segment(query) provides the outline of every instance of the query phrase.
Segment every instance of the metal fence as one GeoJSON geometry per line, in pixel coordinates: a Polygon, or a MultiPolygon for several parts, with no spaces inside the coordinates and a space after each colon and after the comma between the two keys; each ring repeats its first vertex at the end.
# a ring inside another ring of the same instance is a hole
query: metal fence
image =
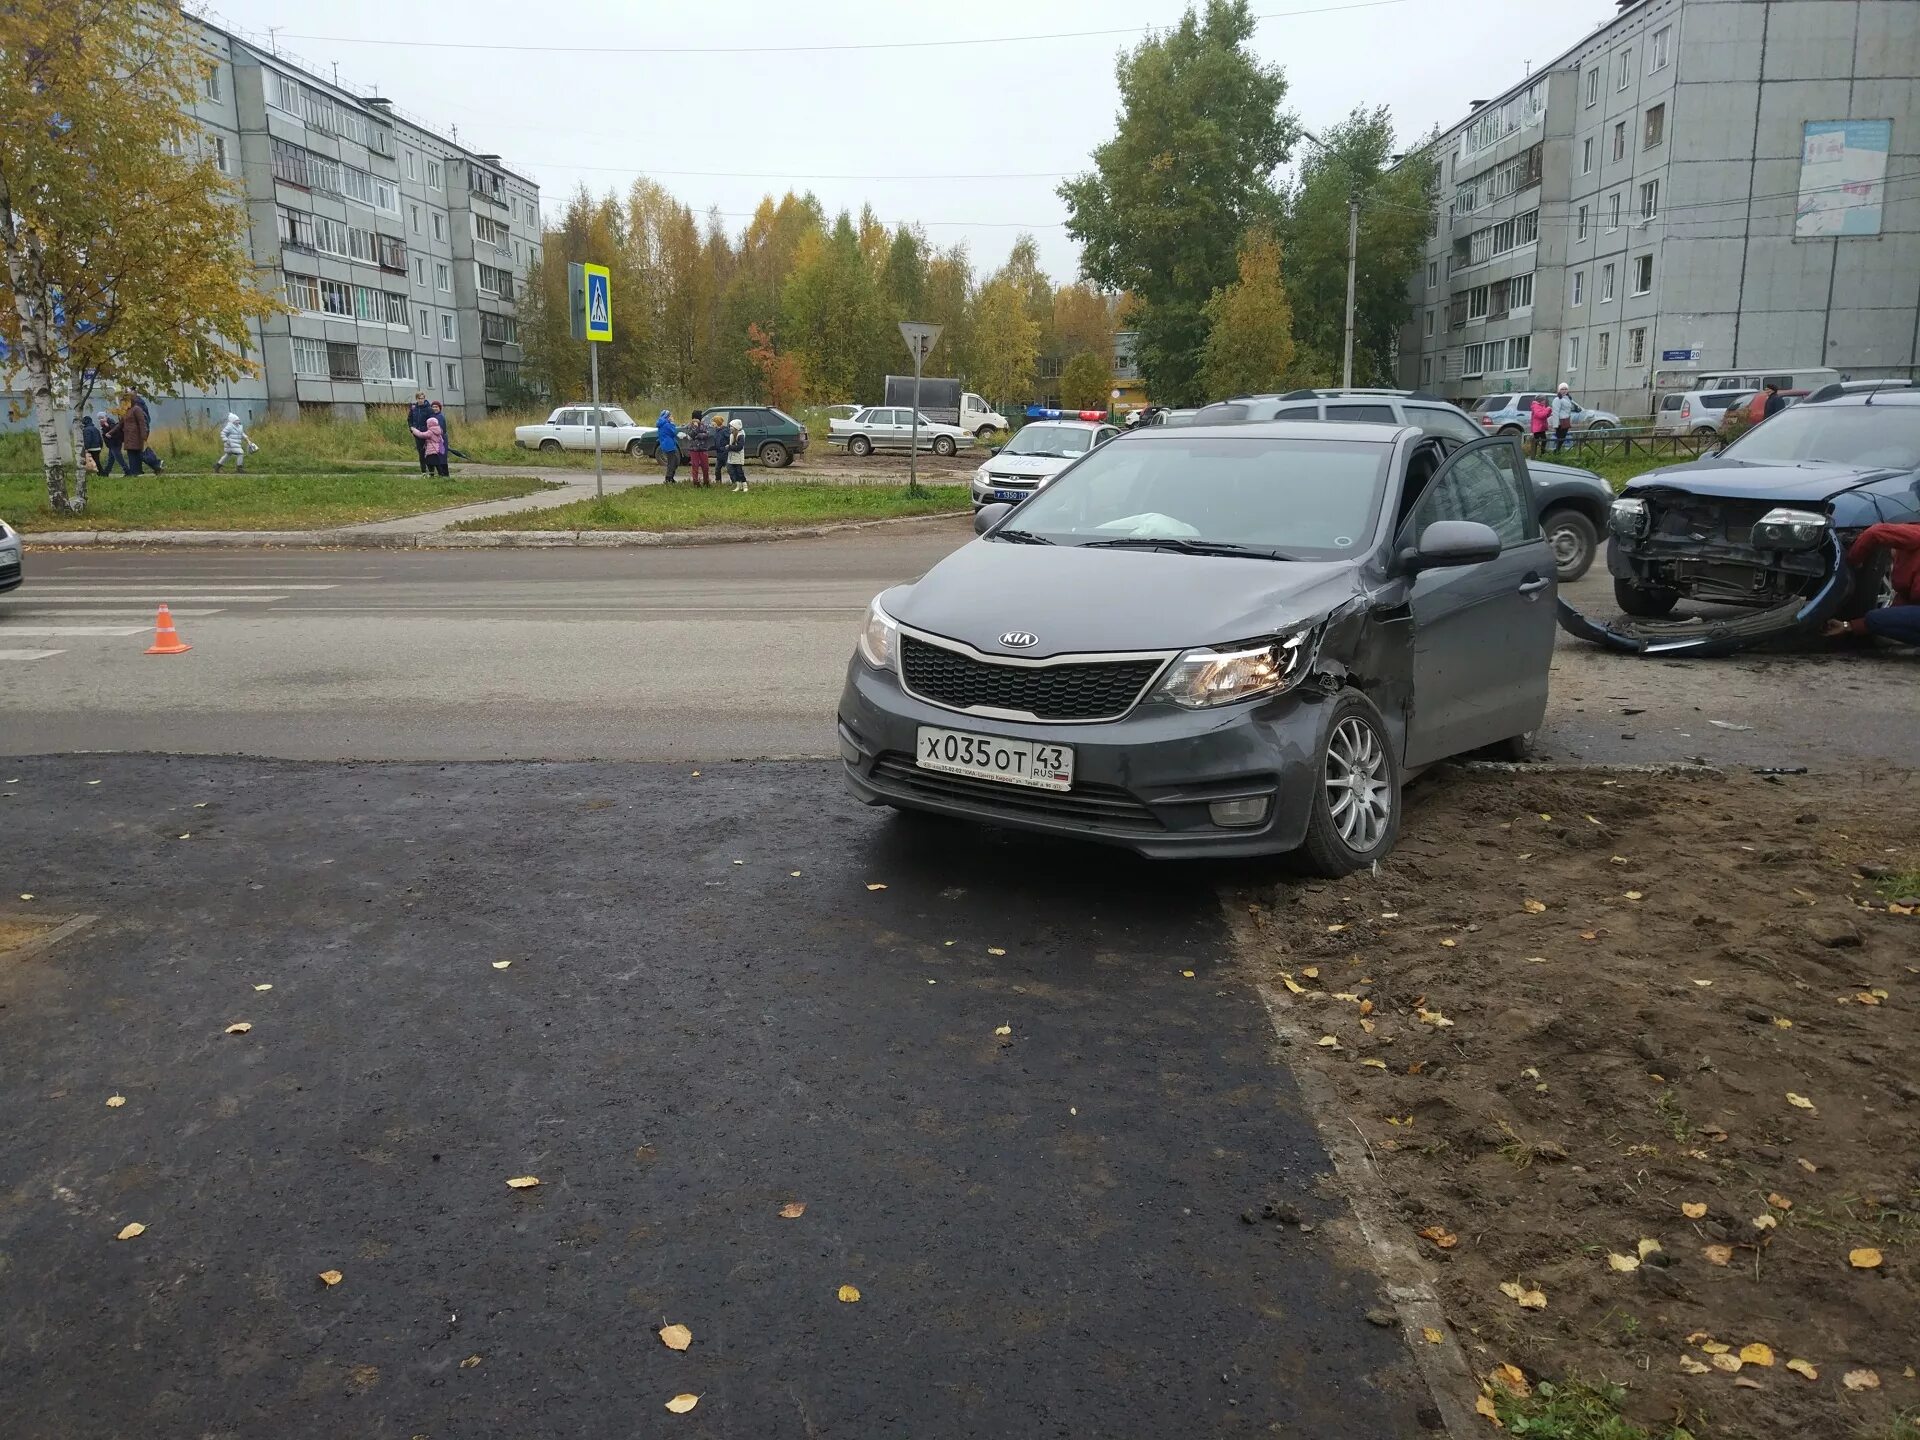
{"type": "Polygon", "coordinates": [[[1655,434],[1650,428],[1628,428],[1622,427],[1583,432],[1571,437],[1572,443],[1561,455],[1574,455],[1583,460],[1628,459],[1636,456],[1696,459],[1719,445],[1723,438],[1716,434],[1699,435],[1688,433],[1655,434]]]}

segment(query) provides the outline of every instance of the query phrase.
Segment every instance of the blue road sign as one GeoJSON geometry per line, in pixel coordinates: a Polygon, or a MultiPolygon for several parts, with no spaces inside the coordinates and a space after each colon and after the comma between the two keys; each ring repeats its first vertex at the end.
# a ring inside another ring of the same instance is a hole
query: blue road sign
{"type": "Polygon", "coordinates": [[[583,265],[585,285],[585,338],[590,341],[611,342],[612,336],[610,293],[610,276],[606,266],[583,265]]]}

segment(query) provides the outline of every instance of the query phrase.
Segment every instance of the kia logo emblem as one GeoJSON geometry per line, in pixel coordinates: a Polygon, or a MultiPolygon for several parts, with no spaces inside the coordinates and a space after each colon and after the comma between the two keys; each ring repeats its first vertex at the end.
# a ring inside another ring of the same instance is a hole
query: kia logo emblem
{"type": "Polygon", "coordinates": [[[1038,640],[1038,636],[1030,632],[1018,631],[1010,631],[1003,634],[1000,638],[1000,643],[1004,646],[1010,648],[1026,648],[1035,645],[1038,640]]]}

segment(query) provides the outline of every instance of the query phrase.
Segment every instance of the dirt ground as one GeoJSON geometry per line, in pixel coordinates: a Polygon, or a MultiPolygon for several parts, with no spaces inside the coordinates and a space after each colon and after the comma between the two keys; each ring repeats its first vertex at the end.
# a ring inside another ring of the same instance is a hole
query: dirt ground
{"type": "Polygon", "coordinates": [[[1260,977],[1314,1036],[1294,1062],[1325,1068],[1377,1162],[1395,1212],[1432,1261],[1437,1287],[1474,1371],[1515,1364],[1529,1376],[1624,1385],[1626,1412],[1646,1424],[1684,1423],[1697,1438],[1872,1435],[1920,1402],[1920,1042],[1920,915],[1898,905],[1920,865],[1920,778],[1599,776],[1452,771],[1411,788],[1399,849],[1374,877],[1265,886],[1241,895],[1260,977]]]}

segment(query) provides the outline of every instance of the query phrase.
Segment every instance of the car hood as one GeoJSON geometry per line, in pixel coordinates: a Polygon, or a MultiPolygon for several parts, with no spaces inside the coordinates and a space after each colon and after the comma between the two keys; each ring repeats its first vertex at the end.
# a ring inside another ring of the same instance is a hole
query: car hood
{"type": "Polygon", "coordinates": [[[1576,467],[1529,458],[1527,465],[1528,473],[1538,481],[1553,485],[1568,480],[1592,482],[1601,479],[1596,472],[1576,467]]]}
{"type": "Polygon", "coordinates": [[[1053,457],[1037,455],[1003,455],[989,457],[984,466],[993,474],[1031,478],[1041,478],[1057,474],[1079,457],[1053,457]]]}
{"type": "Polygon", "coordinates": [[[1360,571],[1354,562],[1284,562],[1139,550],[1108,550],[976,540],[942,561],[918,582],[889,591],[882,602],[890,615],[907,626],[966,643],[986,652],[1037,658],[1060,654],[1142,650],[1172,650],[1259,637],[1318,619],[1357,593],[1360,571]],[[1039,640],[1031,649],[1014,650],[1000,644],[1000,635],[1015,631],[1033,633],[1039,640]]]}
{"type": "Polygon", "coordinates": [[[1714,457],[1646,473],[1629,481],[1623,493],[1631,496],[1648,490],[1669,489],[1700,496],[1804,503],[1819,502],[1899,472],[1814,462],[1795,465],[1750,463],[1724,457],[1714,457]]]}

